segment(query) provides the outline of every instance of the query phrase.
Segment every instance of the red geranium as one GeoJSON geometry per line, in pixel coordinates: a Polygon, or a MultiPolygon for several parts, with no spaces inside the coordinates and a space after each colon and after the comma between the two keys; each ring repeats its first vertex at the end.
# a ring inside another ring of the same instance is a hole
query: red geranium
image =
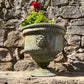
{"type": "Polygon", "coordinates": [[[32,2],[32,6],[34,6],[34,10],[36,10],[40,8],[39,4],[38,4],[36,0],[33,4],[32,2]]]}

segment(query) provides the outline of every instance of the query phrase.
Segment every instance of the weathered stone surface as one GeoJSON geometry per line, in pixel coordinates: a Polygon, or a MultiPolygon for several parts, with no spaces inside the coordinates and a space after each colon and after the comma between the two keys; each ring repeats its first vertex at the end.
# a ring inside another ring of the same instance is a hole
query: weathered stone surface
{"type": "Polygon", "coordinates": [[[8,20],[6,24],[6,27],[4,28],[11,29],[15,29],[19,28],[20,22],[21,24],[20,20],[16,19],[10,19],[12,20],[8,20]]]}
{"type": "MultiPolygon", "coordinates": [[[[24,53],[24,59],[31,59],[33,58],[29,55],[31,54],[26,53],[24,53]]],[[[23,50],[23,52],[24,52],[24,51],[23,50]]]]}
{"type": "Polygon", "coordinates": [[[16,48],[10,48],[9,50],[5,48],[0,48],[0,61],[3,62],[10,61],[15,64],[17,61],[18,60],[22,59],[23,57],[20,53],[20,49],[16,48]]]}
{"type": "Polygon", "coordinates": [[[17,62],[14,66],[15,71],[23,71],[28,70],[29,71],[33,70],[38,67],[37,64],[32,60],[34,59],[29,58],[31,59],[27,59],[18,61],[17,62]]]}
{"type": "Polygon", "coordinates": [[[84,0],[80,0],[81,6],[84,6],[84,0]]]}
{"type": "Polygon", "coordinates": [[[2,29],[0,29],[0,46],[3,46],[4,37],[5,35],[5,31],[2,29]]]}
{"type": "Polygon", "coordinates": [[[7,62],[5,63],[0,63],[0,71],[12,71],[13,69],[13,64],[11,62],[7,62]]]}
{"type": "Polygon", "coordinates": [[[50,81],[50,84],[71,84],[69,83],[74,84],[78,84],[80,82],[77,80],[71,80],[67,81],[66,79],[66,81],[58,80],[52,79],[54,80],[50,81]]]}
{"type": "Polygon", "coordinates": [[[80,6],[81,4],[80,5],[80,0],[67,0],[69,1],[69,5],[74,6],[80,6]]]}
{"type": "Polygon", "coordinates": [[[72,54],[67,56],[68,57],[68,61],[71,62],[78,61],[82,61],[83,63],[84,59],[84,53],[79,53],[73,52],[72,54]]]}
{"type": "Polygon", "coordinates": [[[79,8],[74,6],[63,6],[65,7],[61,7],[61,16],[64,18],[77,18],[81,17],[81,14],[79,8]]]}
{"type": "Polygon", "coordinates": [[[67,61],[67,59],[66,55],[62,52],[61,51],[58,55],[57,53],[55,60],[54,58],[54,62],[58,63],[62,63],[66,61],[67,61]]]}
{"type": "Polygon", "coordinates": [[[0,7],[5,8],[6,7],[7,8],[11,8],[13,5],[13,1],[11,0],[0,0],[0,7]]]}
{"type": "Polygon", "coordinates": [[[82,46],[84,47],[84,36],[82,36],[81,45],[82,46]]]}
{"type": "Polygon", "coordinates": [[[12,60],[11,60],[14,64],[18,61],[16,60],[20,60],[21,57],[20,50],[19,48],[9,48],[10,52],[12,56],[12,60]]]}
{"type": "Polygon", "coordinates": [[[56,63],[52,64],[55,66],[53,66],[55,71],[58,72],[74,72],[76,70],[74,69],[78,69],[69,62],[64,62],[66,63],[56,63]]]}
{"type": "Polygon", "coordinates": [[[80,18],[82,19],[75,19],[71,20],[70,26],[83,26],[84,24],[84,18],[80,18]]]}
{"type": "Polygon", "coordinates": [[[52,6],[62,6],[68,4],[68,0],[52,0],[52,6]]]}
{"type": "Polygon", "coordinates": [[[3,19],[0,19],[0,29],[2,29],[6,26],[4,26],[5,24],[3,19]]]}
{"type": "MultiPolygon", "coordinates": [[[[21,11],[21,19],[19,19],[23,21],[28,17],[28,13],[29,15],[33,10],[32,6],[29,7],[31,8],[25,8],[23,7],[21,11]]],[[[20,26],[20,28],[21,28],[21,27],[20,26]]]]}
{"type": "Polygon", "coordinates": [[[80,72],[84,72],[84,60],[83,62],[77,61],[75,61],[71,63],[74,68],[75,66],[75,71],[80,72]]]}
{"type": "Polygon", "coordinates": [[[6,20],[7,19],[6,15],[7,17],[7,12],[8,12],[6,8],[2,8],[2,15],[1,13],[2,16],[1,17],[6,20]]]}
{"type": "MultiPolygon", "coordinates": [[[[64,76],[58,76],[60,75],[53,77],[32,77],[29,75],[31,74],[26,71],[26,72],[19,71],[21,72],[15,72],[9,71],[11,72],[0,72],[0,83],[3,84],[8,84],[6,83],[11,84],[84,84],[84,77],[79,75],[78,76],[78,72],[74,74],[75,73],[63,74],[59,74],[62,75],[66,75],[64,76]]],[[[84,75],[84,73],[79,73],[82,74],[84,75]]]]}
{"type": "Polygon", "coordinates": [[[14,5],[16,9],[20,9],[22,4],[22,0],[14,0],[14,5]]]}
{"type": "Polygon", "coordinates": [[[49,19],[53,19],[54,18],[60,14],[60,8],[56,7],[58,6],[54,7],[50,7],[50,5],[47,9],[48,13],[48,17],[49,19]]]}
{"type": "Polygon", "coordinates": [[[65,53],[68,55],[72,54],[75,50],[76,52],[79,47],[80,46],[66,46],[64,49],[65,53]]]}
{"type": "Polygon", "coordinates": [[[23,41],[22,34],[20,32],[16,31],[13,31],[9,33],[7,38],[9,38],[4,42],[4,46],[9,47],[21,47],[22,41],[23,41]]]}
{"type": "Polygon", "coordinates": [[[9,50],[5,48],[0,48],[0,61],[11,61],[12,59],[11,55],[9,50]]]}
{"type": "Polygon", "coordinates": [[[60,17],[58,17],[55,21],[56,24],[62,26],[66,28],[66,27],[68,24],[68,20],[66,19],[64,19],[60,17]]]}
{"type": "Polygon", "coordinates": [[[67,72],[67,68],[65,66],[64,67],[62,63],[57,63],[55,66],[55,71],[60,72],[67,72]]]}
{"type": "Polygon", "coordinates": [[[84,35],[84,26],[69,26],[67,29],[67,34],[78,35],[84,35]]]}
{"type": "Polygon", "coordinates": [[[84,16],[84,6],[80,6],[80,9],[79,9],[82,16],[83,18],[84,16]]]}
{"type": "MultiPolygon", "coordinates": [[[[69,62],[61,63],[50,63],[53,64],[53,69],[57,72],[78,72],[76,71],[80,72],[84,72],[84,62],[76,61],[74,60],[73,62],[67,61],[69,62]]],[[[52,68],[51,65],[50,67],[52,68]]]]}
{"type": "Polygon", "coordinates": [[[67,41],[68,45],[72,45],[77,46],[75,45],[80,46],[80,40],[81,40],[80,36],[74,35],[67,35],[67,41]]]}
{"type": "Polygon", "coordinates": [[[50,0],[37,0],[41,7],[41,9],[45,9],[49,6],[50,2],[50,0]]]}
{"type": "Polygon", "coordinates": [[[21,16],[20,12],[21,14],[21,10],[17,10],[14,8],[10,9],[9,8],[6,19],[8,16],[8,19],[12,19],[16,17],[18,18],[22,17],[21,16]]]}
{"type": "Polygon", "coordinates": [[[84,14],[84,6],[81,6],[80,8],[80,12],[83,18],[84,14]]]}
{"type": "Polygon", "coordinates": [[[7,0],[5,0],[5,6],[6,8],[10,8],[11,6],[9,1],[7,0]]]}
{"type": "Polygon", "coordinates": [[[82,48],[80,48],[75,52],[79,53],[83,53],[84,51],[84,49],[82,48]]]}
{"type": "Polygon", "coordinates": [[[65,63],[67,60],[66,53],[65,55],[62,51],[61,53],[57,54],[54,60],[50,62],[50,65],[49,63],[48,67],[54,69],[57,73],[57,71],[60,72],[64,72],[65,71],[66,72],[67,71],[66,67],[64,67],[63,68],[62,63],[65,63]]]}
{"type": "Polygon", "coordinates": [[[0,0],[0,7],[5,7],[5,4],[3,0],[0,0]]]}
{"type": "Polygon", "coordinates": [[[15,8],[8,9],[4,8],[2,9],[3,11],[2,10],[3,14],[3,18],[6,20],[13,19],[21,18],[21,9],[16,10],[15,8]]]}

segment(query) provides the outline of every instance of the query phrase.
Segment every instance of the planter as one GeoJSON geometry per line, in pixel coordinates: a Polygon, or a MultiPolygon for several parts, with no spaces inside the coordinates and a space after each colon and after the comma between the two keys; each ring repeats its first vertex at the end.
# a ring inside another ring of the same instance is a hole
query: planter
{"type": "Polygon", "coordinates": [[[46,70],[47,66],[49,63],[49,62],[53,60],[57,54],[63,50],[64,46],[64,39],[65,31],[66,31],[64,27],[59,26],[55,24],[45,23],[38,23],[40,24],[35,24],[26,26],[22,29],[24,38],[24,48],[25,52],[28,52],[37,63],[41,68],[34,71],[36,72],[31,75],[34,76],[53,76],[56,74],[50,73],[52,72],[48,70],[50,69],[46,70]],[[45,74],[45,75],[42,73],[48,73],[50,74],[45,74]]]}

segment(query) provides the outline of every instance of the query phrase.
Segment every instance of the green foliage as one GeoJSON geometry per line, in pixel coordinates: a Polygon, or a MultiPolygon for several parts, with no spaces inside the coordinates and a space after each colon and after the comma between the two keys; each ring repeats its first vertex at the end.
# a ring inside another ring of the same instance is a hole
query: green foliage
{"type": "Polygon", "coordinates": [[[27,25],[35,24],[40,23],[53,23],[54,21],[55,20],[48,21],[48,19],[44,16],[42,12],[31,12],[31,13],[28,17],[21,25],[21,27],[23,27],[27,25]]]}

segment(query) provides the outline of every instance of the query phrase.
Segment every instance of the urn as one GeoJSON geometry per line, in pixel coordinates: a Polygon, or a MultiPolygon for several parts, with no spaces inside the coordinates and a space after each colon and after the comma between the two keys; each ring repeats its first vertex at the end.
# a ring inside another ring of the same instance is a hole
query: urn
{"type": "Polygon", "coordinates": [[[66,29],[63,27],[55,24],[49,23],[37,23],[39,24],[28,25],[22,28],[22,30],[24,38],[24,50],[25,52],[30,54],[35,62],[39,65],[40,68],[35,70],[32,72],[32,76],[52,76],[57,75],[51,71],[47,67],[51,60],[52,61],[54,59],[57,54],[63,50],[64,46],[64,36],[66,32],[66,29]]]}

